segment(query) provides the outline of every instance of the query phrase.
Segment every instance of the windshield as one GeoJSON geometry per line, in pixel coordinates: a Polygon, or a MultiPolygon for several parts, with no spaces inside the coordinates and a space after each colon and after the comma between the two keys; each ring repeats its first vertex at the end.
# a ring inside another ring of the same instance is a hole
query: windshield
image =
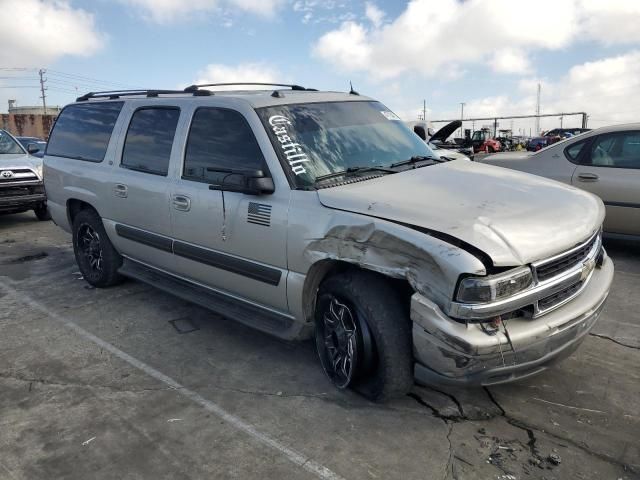
{"type": "Polygon", "coordinates": [[[23,150],[17,142],[9,135],[4,131],[0,130],[0,155],[5,154],[24,154],[23,150]]]}
{"type": "Polygon", "coordinates": [[[313,187],[316,178],[351,169],[378,167],[386,168],[398,162],[421,156],[428,157],[437,157],[426,144],[393,113],[378,101],[349,101],[343,102],[313,103],[275,106],[256,109],[283,164],[287,168],[297,187],[313,187]]]}

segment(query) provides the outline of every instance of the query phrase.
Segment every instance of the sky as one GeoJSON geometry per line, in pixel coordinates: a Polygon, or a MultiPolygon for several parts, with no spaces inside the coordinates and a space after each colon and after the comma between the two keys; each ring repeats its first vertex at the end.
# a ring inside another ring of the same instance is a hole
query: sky
{"type": "MultiPolygon", "coordinates": [[[[23,106],[41,104],[37,70],[45,69],[47,104],[64,106],[86,91],[125,88],[180,88],[195,82],[259,81],[293,83],[320,89],[347,91],[351,82],[355,90],[381,101],[405,120],[417,120],[426,100],[428,120],[460,118],[463,101],[464,118],[535,114],[537,85],[541,84],[541,113],[587,111],[590,127],[637,121],[640,110],[640,0],[415,0],[409,2],[377,0],[0,0],[0,112],[6,112],[8,98],[23,106]]],[[[500,127],[528,134],[534,121],[502,121],[500,127]]],[[[542,130],[560,126],[560,117],[541,119],[542,130]]],[[[563,126],[580,126],[579,116],[562,117],[563,126]]],[[[475,128],[492,122],[473,122],[475,128]]]]}

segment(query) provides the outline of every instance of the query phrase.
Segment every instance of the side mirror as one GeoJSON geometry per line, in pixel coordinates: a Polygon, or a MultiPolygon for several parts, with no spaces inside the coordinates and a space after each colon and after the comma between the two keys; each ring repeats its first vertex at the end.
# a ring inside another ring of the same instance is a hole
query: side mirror
{"type": "Polygon", "coordinates": [[[275,186],[272,178],[266,176],[262,170],[241,170],[219,169],[208,167],[207,171],[226,173],[228,177],[233,176],[242,178],[242,184],[234,183],[225,183],[210,185],[208,189],[217,190],[233,191],[253,195],[272,194],[275,190],[275,186]]]}
{"type": "Polygon", "coordinates": [[[248,191],[246,193],[256,192],[256,194],[272,194],[275,190],[275,186],[272,177],[252,177],[248,179],[247,183],[248,191]]]}
{"type": "Polygon", "coordinates": [[[27,151],[29,154],[33,154],[39,152],[40,150],[39,146],[37,144],[33,143],[29,143],[27,146],[27,151]]]}

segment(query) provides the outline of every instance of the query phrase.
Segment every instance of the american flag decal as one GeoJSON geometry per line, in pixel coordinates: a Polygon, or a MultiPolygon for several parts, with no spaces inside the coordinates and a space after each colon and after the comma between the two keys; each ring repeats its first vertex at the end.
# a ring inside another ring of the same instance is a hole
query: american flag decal
{"type": "Polygon", "coordinates": [[[271,212],[272,206],[253,202],[249,202],[248,207],[247,221],[250,223],[266,226],[270,226],[271,212]]]}

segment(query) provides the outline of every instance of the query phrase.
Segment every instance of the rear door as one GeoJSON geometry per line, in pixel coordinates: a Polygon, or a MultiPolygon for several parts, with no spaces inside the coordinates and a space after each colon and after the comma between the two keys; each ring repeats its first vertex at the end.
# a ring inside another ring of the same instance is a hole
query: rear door
{"type": "Polygon", "coordinates": [[[605,230],[614,233],[640,235],[640,131],[630,130],[599,135],[590,143],[573,175],[572,184],[577,187],[588,191],[597,195],[604,201],[606,208],[605,230]]]}
{"type": "Polygon", "coordinates": [[[111,172],[110,193],[110,232],[116,246],[123,254],[137,260],[165,270],[174,271],[174,260],[171,251],[171,223],[169,207],[171,180],[168,176],[171,155],[180,148],[174,148],[175,134],[180,115],[180,109],[174,104],[138,106],[128,104],[129,123],[116,152],[116,164],[111,172]]]}
{"type": "MultiPolygon", "coordinates": [[[[180,275],[231,295],[283,312],[287,312],[286,287],[287,259],[286,254],[287,218],[290,189],[280,188],[268,195],[251,195],[225,190],[225,187],[241,181],[241,177],[229,172],[262,170],[268,177],[269,172],[260,146],[246,117],[235,109],[217,107],[200,107],[195,110],[187,137],[182,170],[171,192],[171,211],[175,241],[174,246],[176,267],[180,275]]],[[[252,111],[256,128],[262,128],[256,114],[252,111]]]]}

